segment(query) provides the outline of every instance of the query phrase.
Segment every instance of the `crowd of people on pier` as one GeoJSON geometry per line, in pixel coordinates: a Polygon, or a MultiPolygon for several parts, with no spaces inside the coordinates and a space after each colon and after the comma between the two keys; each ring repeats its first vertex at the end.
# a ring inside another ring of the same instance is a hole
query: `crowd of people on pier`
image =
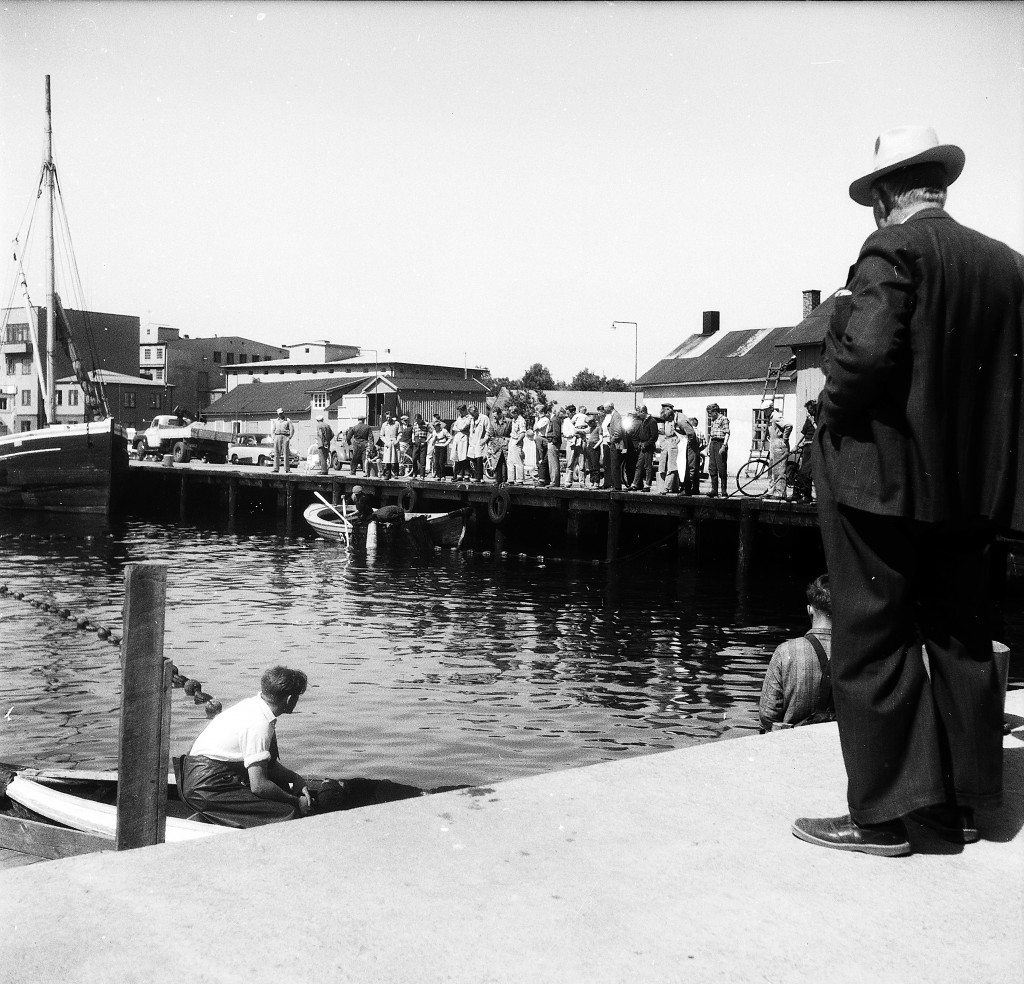
{"type": "MultiPolygon", "coordinates": [[[[669,494],[699,495],[708,442],[698,428],[698,421],[666,401],[655,416],[642,405],[623,414],[611,402],[590,408],[555,402],[537,402],[530,412],[462,405],[450,423],[435,413],[429,421],[420,414],[386,413],[377,433],[361,415],[355,424],[335,436],[321,415],[317,420],[317,439],[309,454],[323,475],[328,473],[332,440],[340,447],[339,470],[384,479],[415,478],[472,483],[622,489],[669,494]]],[[[708,409],[712,423],[712,470],[711,497],[719,494],[719,475],[722,494],[728,492],[722,434],[727,442],[729,421],[714,403],[708,409]]]]}

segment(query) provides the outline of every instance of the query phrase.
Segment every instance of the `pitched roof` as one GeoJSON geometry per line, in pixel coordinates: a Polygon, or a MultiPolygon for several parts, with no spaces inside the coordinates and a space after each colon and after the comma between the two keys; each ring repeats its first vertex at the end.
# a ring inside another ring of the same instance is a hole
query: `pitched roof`
{"type": "Polygon", "coordinates": [[[672,384],[697,384],[715,381],[733,381],[764,380],[771,364],[786,359],[785,353],[776,352],[779,336],[792,330],[789,326],[770,329],[752,329],[725,333],[713,345],[700,355],[686,358],[665,358],[643,374],[637,382],[638,388],[672,384]]]}
{"type": "Polygon", "coordinates": [[[449,393],[486,394],[488,390],[487,386],[475,378],[408,375],[396,374],[390,378],[400,392],[411,392],[436,391],[449,393]]]}
{"type": "Polygon", "coordinates": [[[364,385],[373,378],[372,375],[350,377],[346,379],[328,380],[297,379],[278,382],[262,382],[239,385],[213,403],[204,411],[208,417],[228,418],[239,417],[244,414],[249,416],[274,415],[278,407],[283,407],[286,413],[301,413],[310,409],[312,393],[326,391],[333,402],[364,385]]]}
{"type": "Polygon", "coordinates": [[[820,304],[806,317],[796,325],[786,331],[781,335],[776,343],[778,347],[794,347],[820,344],[826,335],[836,302],[837,290],[820,304]]]}

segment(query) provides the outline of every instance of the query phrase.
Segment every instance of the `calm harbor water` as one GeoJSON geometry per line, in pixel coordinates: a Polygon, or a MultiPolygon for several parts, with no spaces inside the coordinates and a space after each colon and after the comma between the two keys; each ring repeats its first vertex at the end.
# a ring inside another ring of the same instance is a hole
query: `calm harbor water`
{"type": "MultiPolygon", "coordinates": [[[[494,781],[665,750],[757,731],[757,700],[766,663],[778,641],[806,630],[802,586],[816,571],[789,570],[785,563],[770,577],[758,577],[750,597],[737,597],[729,558],[694,571],[657,552],[622,569],[579,563],[473,557],[447,552],[422,558],[393,547],[350,558],[336,543],[257,530],[235,535],[214,528],[135,520],[110,522],[23,515],[0,516],[0,582],[120,629],[124,564],[153,559],[169,564],[165,654],[225,705],[255,692],[262,669],[279,662],[306,670],[311,684],[295,715],[277,725],[285,762],[308,775],[385,777],[426,786],[494,781]]],[[[0,598],[0,760],[116,768],[120,668],[117,649],[55,616],[9,598],[0,598]]],[[[172,701],[172,752],[185,751],[206,722],[204,710],[176,689],[172,701]]],[[[1011,606],[1008,639],[1015,653],[1015,677],[1024,643],[1024,605],[1018,597],[1011,606]]]]}

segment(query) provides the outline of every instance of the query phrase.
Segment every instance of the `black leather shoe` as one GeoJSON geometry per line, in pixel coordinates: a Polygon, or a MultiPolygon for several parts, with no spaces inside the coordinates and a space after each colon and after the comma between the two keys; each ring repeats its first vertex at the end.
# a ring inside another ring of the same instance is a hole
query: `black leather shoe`
{"type": "Polygon", "coordinates": [[[939,804],[918,809],[908,814],[907,818],[927,827],[949,842],[959,844],[976,843],[981,837],[975,821],[973,808],[962,808],[946,804],[939,804]]]}
{"type": "Polygon", "coordinates": [[[889,857],[911,854],[911,846],[902,821],[896,820],[876,825],[859,825],[849,815],[835,818],[799,818],[792,824],[792,833],[803,841],[823,847],[889,857]]]}

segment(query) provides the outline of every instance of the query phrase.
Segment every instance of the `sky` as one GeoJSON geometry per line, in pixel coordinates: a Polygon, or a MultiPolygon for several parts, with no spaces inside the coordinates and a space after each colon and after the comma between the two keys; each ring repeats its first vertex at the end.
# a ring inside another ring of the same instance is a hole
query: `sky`
{"type": "MultiPolygon", "coordinates": [[[[321,339],[448,365],[488,366],[494,375],[517,376],[536,361],[567,382],[580,368],[633,380],[701,327],[703,310],[720,310],[723,330],[775,327],[800,321],[803,290],[840,288],[873,221],[848,195],[849,182],[871,170],[874,137],[894,125],[925,124],[966,151],[966,169],[951,189],[947,209],[959,220],[1024,251],[1024,3],[481,3],[19,2],[0,5],[0,242],[13,241],[31,207],[44,147],[44,76],[51,75],[55,154],[86,306],[172,326],[191,336],[240,335],[279,346],[321,339]]],[[[43,303],[42,262],[26,257],[33,302],[43,303]]],[[[4,268],[5,305],[13,273],[4,268]]]]}

